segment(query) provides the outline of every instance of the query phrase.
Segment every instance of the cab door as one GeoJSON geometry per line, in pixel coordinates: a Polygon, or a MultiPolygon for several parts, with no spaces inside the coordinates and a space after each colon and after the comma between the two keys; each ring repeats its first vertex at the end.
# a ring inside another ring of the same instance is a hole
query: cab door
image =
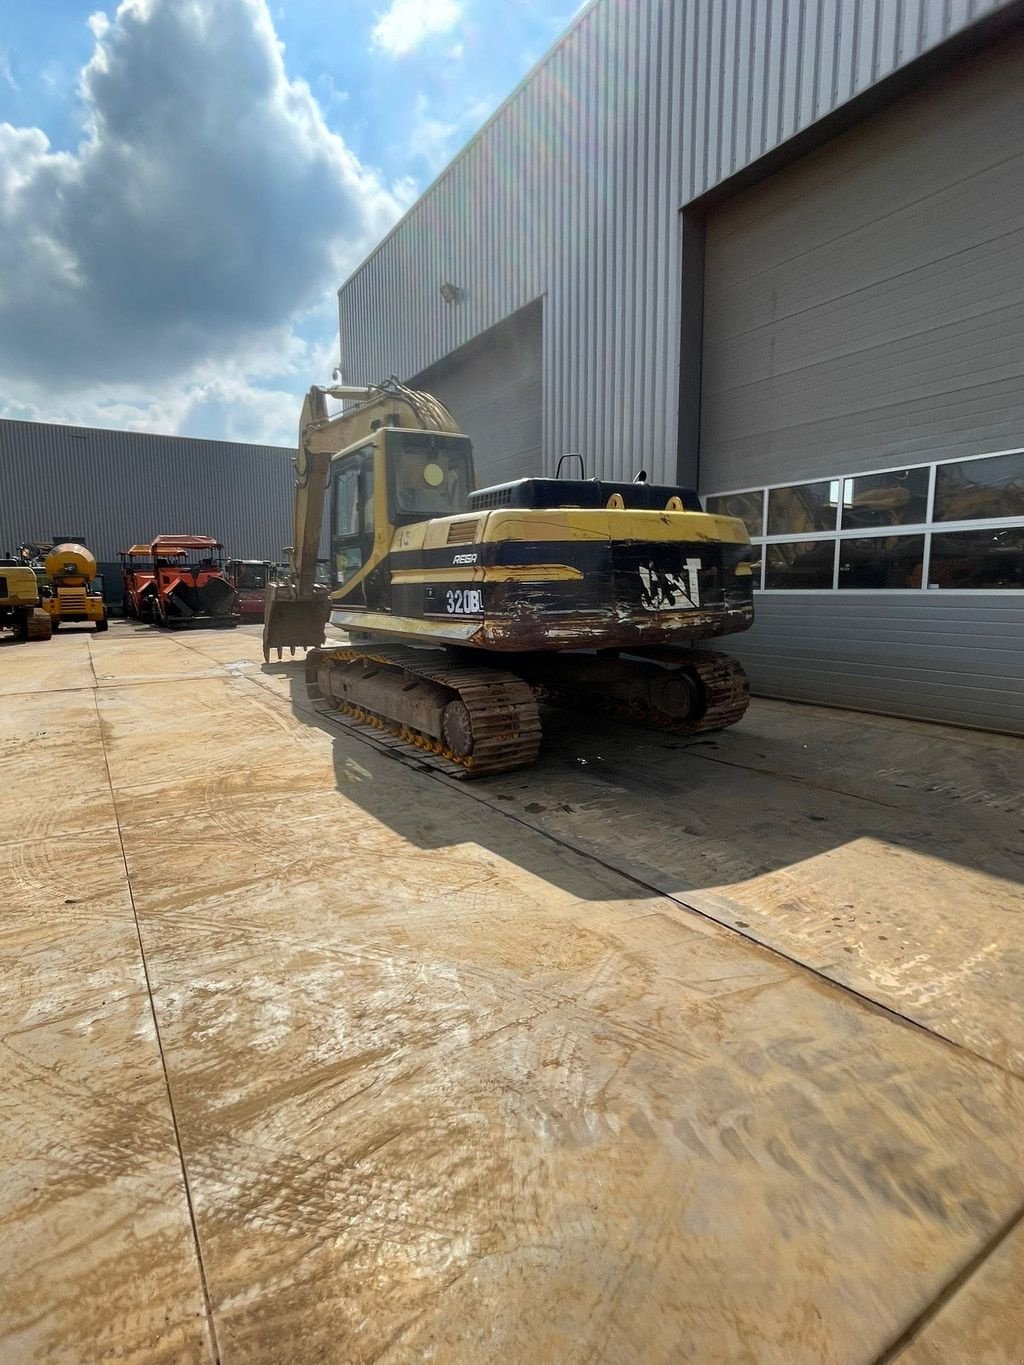
{"type": "Polygon", "coordinates": [[[331,582],[334,590],[344,590],[346,584],[352,583],[349,591],[338,593],[336,599],[348,606],[366,606],[365,579],[361,575],[371,556],[374,542],[374,447],[369,445],[332,465],[331,488],[331,582]]]}

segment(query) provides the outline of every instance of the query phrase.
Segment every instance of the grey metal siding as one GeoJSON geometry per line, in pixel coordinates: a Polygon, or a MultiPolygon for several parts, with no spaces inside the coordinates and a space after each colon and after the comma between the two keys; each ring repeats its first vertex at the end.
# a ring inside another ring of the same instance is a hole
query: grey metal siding
{"type": "Polygon", "coordinates": [[[542,472],[542,303],[538,301],[495,327],[434,367],[415,377],[414,385],[437,396],[458,418],[461,429],[472,439],[478,485],[483,486],[542,472]]]}
{"type": "Polygon", "coordinates": [[[1024,40],[1016,39],[980,54],[957,70],[724,204],[707,220],[701,461],[701,486],[717,489],[841,474],[866,466],[881,468],[1019,446],[1024,442],[1024,193],[1024,40]]]}
{"type": "Polygon", "coordinates": [[[1015,594],[869,593],[757,593],[753,629],[722,643],[743,662],[757,694],[976,727],[1024,735],[1024,597],[1015,594]]]}
{"type": "Polygon", "coordinates": [[[53,534],[81,534],[99,561],[113,563],[121,549],[168,531],[210,534],[222,540],[232,556],[279,559],[284,545],[292,539],[294,474],[292,449],[0,419],[0,552],[28,539],[47,539],[53,534]]]}
{"type": "Polygon", "coordinates": [[[654,478],[674,478],[679,372],[681,241],[678,209],[983,16],[1010,7],[1002,0],[597,0],[339,292],[343,370],[350,382],[372,382],[388,372],[413,377],[542,294],[544,298],[545,459],[550,470],[559,452],[579,448],[604,474],[629,477],[640,453],[654,478]],[[444,303],[438,288],[446,278],[467,291],[456,306],[444,303]]]}

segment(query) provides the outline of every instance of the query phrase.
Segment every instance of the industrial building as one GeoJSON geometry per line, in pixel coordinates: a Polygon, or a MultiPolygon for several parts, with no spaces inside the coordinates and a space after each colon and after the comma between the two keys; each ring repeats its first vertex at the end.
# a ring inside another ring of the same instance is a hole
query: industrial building
{"type": "Polygon", "coordinates": [[[730,641],[759,693],[1024,734],[1024,5],[974,0],[595,0],[338,293],[344,380],[370,383],[392,372],[442,398],[474,441],[482,483],[554,471],[560,454],[578,451],[589,473],[628,479],[643,467],[652,479],[697,487],[709,507],[742,515],[763,553],[755,629],[730,641]]]}
{"type": "Polygon", "coordinates": [[[195,533],[215,536],[235,557],[280,560],[292,534],[295,449],[14,420],[0,420],[0,553],[26,541],[45,541],[57,536],[81,536],[95,555],[107,599],[117,603],[121,595],[119,552],[134,543],[147,543],[161,533],[195,533]]]}

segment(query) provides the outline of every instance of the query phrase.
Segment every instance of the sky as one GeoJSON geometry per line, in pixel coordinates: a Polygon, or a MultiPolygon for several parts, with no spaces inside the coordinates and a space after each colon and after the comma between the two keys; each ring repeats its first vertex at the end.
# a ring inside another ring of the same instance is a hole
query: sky
{"type": "Polygon", "coordinates": [[[102,9],[76,0],[0,0],[0,416],[274,444],[293,444],[302,395],[311,383],[327,383],[338,360],[336,289],[570,23],[579,0],[238,0],[125,0],[102,9]]]}

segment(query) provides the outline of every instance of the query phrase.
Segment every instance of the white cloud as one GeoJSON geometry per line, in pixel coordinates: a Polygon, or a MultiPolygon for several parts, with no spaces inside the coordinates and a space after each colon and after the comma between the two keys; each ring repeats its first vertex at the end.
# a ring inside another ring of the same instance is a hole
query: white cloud
{"type": "Polygon", "coordinates": [[[349,92],[338,87],[329,73],[324,72],[317,76],[316,83],[317,96],[322,108],[329,110],[336,110],[348,103],[350,96],[349,92]]]}
{"type": "Polygon", "coordinates": [[[438,118],[429,113],[429,102],[421,91],[414,101],[410,132],[405,144],[408,154],[421,160],[430,175],[436,175],[494,111],[497,101],[494,97],[482,97],[471,101],[449,119],[438,118]]]}
{"type": "Polygon", "coordinates": [[[11,65],[9,55],[5,49],[0,46],[0,79],[16,92],[20,92],[20,87],[15,78],[11,65]]]}
{"type": "Polygon", "coordinates": [[[407,55],[421,45],[427,38],[450,32],[460,19],[462,12],[461,0],[392,0],[389,8],[379,16],[371,34],[373,44],[392,56],[399,57],[407,55]]]}
{"type": "Polygon", "coordinates": [[[441,169],[451,158],[455,140],[461,124],[457,121],[447,121],[431,116],[428,112],[428,101],[422,92],[416,95],[411,123],[411,129],[406,145],[410,154],[422,159],[432,174],[441,169]]]}
{"type": "Polygon", "coordinates": [[[26,406],[55,419],[54,392],[81,413],[83,402],[127,424],[183,425],[204,401],[231,401],[261,429],[273,429],[287,396],[290,442],[296,395],[262,385],[271,374],[293,374],[299,395],[316,376],[299,372],[311,359],[292,325],[307,309],[320,308],[346,273],[393,223],[410,199],[409,186],[387,187],[328,127],[306,83],[288,78],[265,0],[123,0],[112,19],[93,14],[94,54],[80,76],[79,91],[86,113],[85,138],[75,152],[53,152],[43,130],[0,124],[0,384],[8,415],[26,406]]]}
{"type": "Polygon", "coordinates": [[[311,383],[329,383],[338,360],[336,300],[333,290],[315,308],[245,346],[232,356],[198,363],[188,374],[169,384],[129,382],[95,382],[84,388],[66,387],[58,374],[56,383],[27,380],[0,395],[0,417],[171,434],[187,434],[276,445],[293,445],[302,398],[311,383]]]}

